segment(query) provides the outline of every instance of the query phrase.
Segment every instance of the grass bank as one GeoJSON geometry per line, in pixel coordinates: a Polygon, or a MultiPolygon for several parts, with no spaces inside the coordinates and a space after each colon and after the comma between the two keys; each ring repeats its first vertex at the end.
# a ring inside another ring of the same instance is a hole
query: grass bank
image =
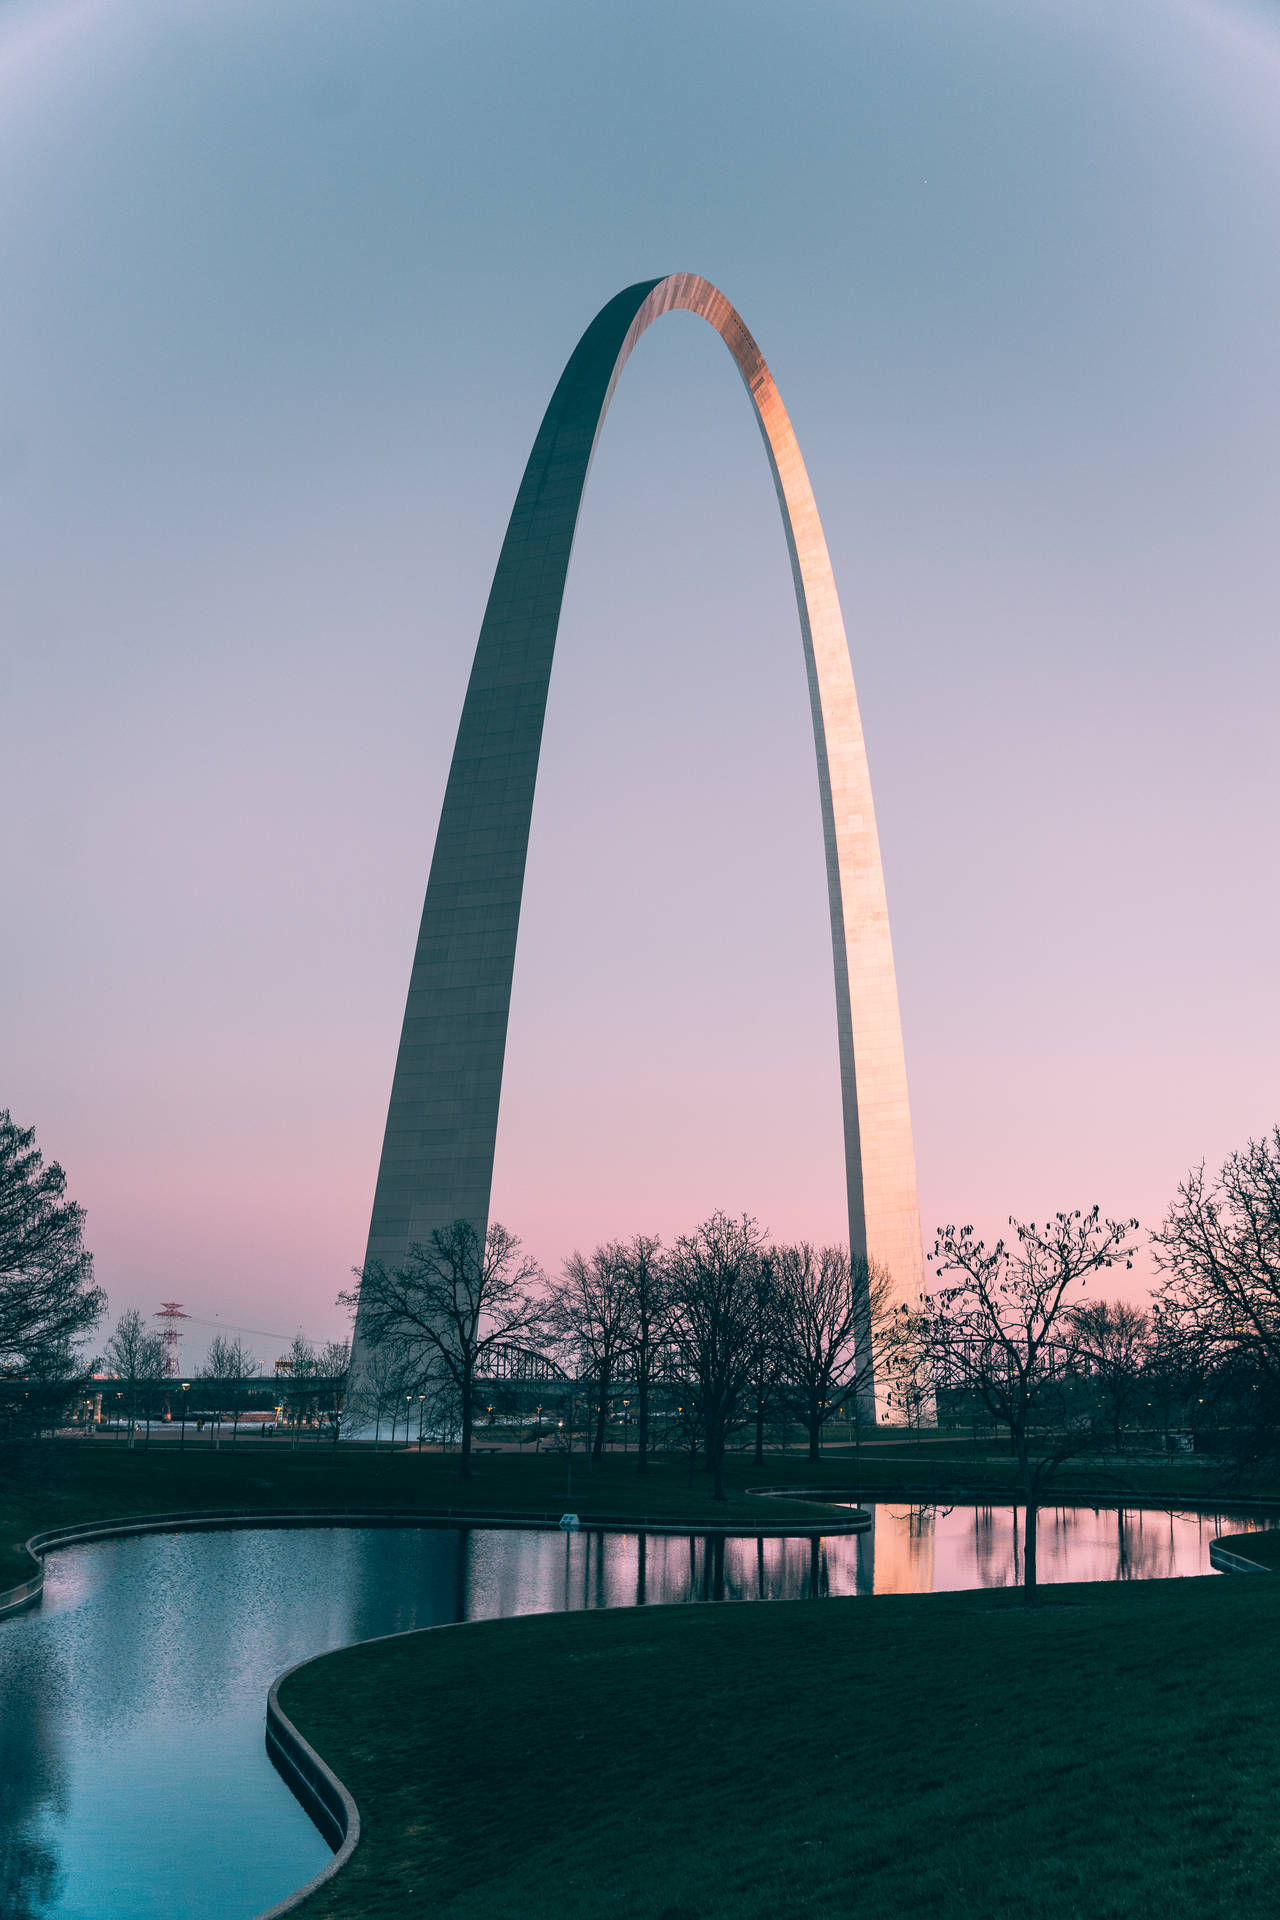
{"type": "Polygon", "coordinates": [[[1227,1529],[1222,1536],[1223,1545],[1241,1556],[1273,1571],[1280,1571],[1280,1530],[1242,1534],[1227,1529]]]}
{"type": "Polygon", "coordinates": [[[425,1633],[330,1654],[288,1681],[281,1704],[354,1792],[365,1834],[347,1869],[301,1909],[307,1920],[391,1920],[411,1911],[460,1920],[803,1920],[816,1915],[1057,1920],[1169,1920],[1268,1909],[1280,1867],[1280,1676],[1274,1659],[1280,1582],[1243,1577],[1054,1588],[1036,1611],[1004,1593],[676,1608],[529,1618],[425,1633]]]}
{"type": "MultiPolygon", "coordinates": [[[[401,1508],[561,1514],[569,1503],[585,1517],[613,1515],[692,1524],[814,1522],[813,1507],[801,1501],[761,1501],[744,1491],[760,1474],[736,1472],[728,1505],[714,1503],[704,1474],[689,1488],[686,1466],[666,1456],[641,1479],[632,1456],[612,1456],[592,1471],[580,1455],[574,1463],[571,1492],[564,1456],[494,1453],[479,1456],[472,1479],[460,1481],[455,1456],[303,1444],[294,1452],[286,1441],[251,1438],[216,1452],[205,1442],[180,1451],[171,1441],[131,1451],[113,1439],[50,1442],[0,1453],[0,1591],[27,1576],[22,1544],[32,1533],[76,1522],[187,1510],[351,1507],[378,1510],[401,1508]]],[[[794,1457],[769,1463],[768,1479],[803,1486],[811,1477],[794,1457]]]]}
{"type": "MultiPolygon", "coordinates": [[[[798,1500],[760,1501],[746,1491],[754,1485],[859,1489],[869,1495],[908,1488],[938,1498],[958,1488],[1000,1496],[1016,1487],[1016,1469],[1007,1457],[953,1436],[887,1434],[852,1448],[831,1448],[816,1467],[798,1453],[768,1455],[761,1469],[747,1456],[731,1455],[726,1472],[730,1501],[714,1503],[705,1473],[689,1484],[686,1461],[659,1455],[643,1478],[636,1472],[635,1455],[612,1453],[594,1470],[580,1453],[574,1458],[571,1490],[565,1455],[482,1451],[469,1482],[458,1479],[456,1456],[303,1443],[294,1451],[287,1440],[247,1437],[216,1452],[202,1435],[180,1452],[172,1439],[131,1451],[111,1437],[53,1442],[0,1452],[0,1591],[27,1576],[21,1543],[34,1532],[80,1521],[224,1507],[266,1510],[283,1507],[462,1508],[474,1512],[560,1513],[570,1505],[584,1517],[623,1516],[673,1524],[813,1522],[813,1507],[798,1500]]],[[[1193,1460],[1083,1460],[1063,1474],[1056,1491],[1064,1498],[1079,1488],[1137,1501],[1243,1499],[1250,1490],[1193,1460]]]]}

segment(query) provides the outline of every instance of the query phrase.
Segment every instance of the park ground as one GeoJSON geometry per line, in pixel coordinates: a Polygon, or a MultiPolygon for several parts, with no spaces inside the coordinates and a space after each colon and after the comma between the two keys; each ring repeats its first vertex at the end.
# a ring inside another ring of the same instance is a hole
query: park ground
{"type": "MultiPolygon", "coordinates": [[[[1280,1863],[1279,1579],[1243,1577],[1047,1588],[1040,1608],[1025,1609],[1014,1592],[663,1608],[528,1618],[435,1630],[346,1650],[309,1664],[287,1681],[281,1704],[355,1794],[365,1828],[352,1862],[300,1910],[305,1920],[380,1920],[427,1912],[438,1920],[749,1920],[824,1915],[1087,1917],[1214,1915],[1269,1906],[1280,1863]]],[[[15,1544],[29,1531],[81,1519],[206,1507],[346,1506],[556,1512],[565,1506],[564,1456],[482,1455],[465,1489],[449,1456],[249,1447],[141,1453],[96,1439],[35,1447],[6,1478],[0,1510],[13,1579],[23,1577],[15,1544]]],[[[813,1466],[797,1454],[734,1461],[728,1514],[668,1458],[640,1483],[633,1459],[615,1455],[591,1473],[577,1461],[573,1506],[578,1512],[689,1521],[760,1518],[750,1485],[826,1487],[832,1494],[1006,1490],[1011,1463],[967,1443],[894,1435],[813,1466]]],[[[1263,1489],[1222,1482],[1196,1461],[1084,1464],[1062,1484],[1135,1501],[1240,1500],[1263,1489]]],[[[814,1518],[814,1507],[786,1499],[765,1516],[814,1518]]]]}

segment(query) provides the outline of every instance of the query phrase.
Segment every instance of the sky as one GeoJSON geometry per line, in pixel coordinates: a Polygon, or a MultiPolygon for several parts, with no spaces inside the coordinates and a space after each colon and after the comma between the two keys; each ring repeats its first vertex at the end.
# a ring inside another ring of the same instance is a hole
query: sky
{"type": "MultiPolygon", "coordinates": [[[[1280,1023],[1276,1011],[1280,546],[1280,7],[1275,0],[728,0],[602,7],[579,0],[0,0],[0,749],[7,825],[0,842],[0,1099],[66,1169],[113,1313],[176,1298],[191,1311],[184,1365],[216,1326],[246,1328],[264,1359],[298,1328],[321,1340],[345,1324],[333,1298],[362,1256],[407,978],[454,728],[505,522],[541,412],[578,334],[621,286],[675,269],[708,276],[736,303],[771,364],[806,456],[841,592],[871,762],[898,970],[925,1231],[1089,1205],[1155,1225],[1182,1176],[1280,1121],[1280,1023]]],[[[615,1234],[682,1232],[716,1207],[753,1213],[779,1238],[845,1233],[833,985],[813,741],[785,544],[751,408],[712,329],[678,314],[647,333],[617,388],[579,525],[547,721],[514,990],[492,1209],[546,1265],[615,1234]]]]}

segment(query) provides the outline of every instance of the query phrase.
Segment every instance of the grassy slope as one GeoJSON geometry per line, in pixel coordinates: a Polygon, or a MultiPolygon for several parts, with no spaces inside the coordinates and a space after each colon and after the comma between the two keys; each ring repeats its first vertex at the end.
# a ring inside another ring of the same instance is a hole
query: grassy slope
{"type": "MultiPolygon", "coordinates": [[[[36,1531],[81,1520],[213,1507],[361,1506],[561,1513],[569,1503],[584,1516],[615,1515],[693,1522],[812,1520],[812,1510],[794,1502],[754,1500],[744,1491],[754,1484],[876,1488],[960,1486],[1000,1491],[1014,1484],[1013,1463],[1000,1453],[976,1453],[963,1441],[890,1435],[862,1446],[857,1462],[850,1450],[830,1450],[816,1468],[798,1454],[769,1456],[761,1469],[744,1456],[732,1456],[726,1473],[731,1497],[727,1507],[713,1503],[705,1473],[690,1490],[684,1461],[661,1455],[643,1480],[636,1472],[634,1456],[611,1455],[592,1472],[581,1454],[575,1459],[570,1503],[564,1456],[481,1454],[472,1481],[461,1483],[453,1456],[382,1453],[305,1443],[293,1452],[287,1441],[250,1438],[216,1453],[203,1441],[180,1452],[171,1444],[131,1452],[112,1439],[70,1440],[0,1454],[0,1591],[27,1576],[21,1541],[36,1531]]],[[[1139,1460],[1113,1464],[1086,1461],[1063,1475],[1058,1485],[1064,1494],[1075,1486],[1171,1500],[1213,1497],[1215,1484],[1197,1462],[1139,1460]]]]}
{"type": "Polygon", "coordinates": [[[1280,1864],[1280,1673],[1274,1660],[1280,1581],[1232,1578],[1054,1589],[1049,1604],[1032,1612],[1006,1593],[679,1608],[534,1618],[419,1634],[326,1656],[289,1681],[283,1704],[354,1791],[367,1827],[350,1867],[302,1910],[308,1920],[382,1920],[427,1911],[437,1920],[783,1920],[853,1912],[872,1920],[909,1915],[1160,1920],[1268,1909],[1280,1864]]]}
{"type": "Polygon", "coordinates": [[[1224,1546],[1240,1555],[1272,1570],[1280,1570],[1280,1530],[1263,1532],[1235,1533],[1227,1531],[1221,1536],[1224,1546]]]}

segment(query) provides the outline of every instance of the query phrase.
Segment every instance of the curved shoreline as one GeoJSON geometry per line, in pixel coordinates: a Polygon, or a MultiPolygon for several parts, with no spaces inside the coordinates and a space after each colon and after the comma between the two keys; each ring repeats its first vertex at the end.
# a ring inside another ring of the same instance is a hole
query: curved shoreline
{"type": "MultiPolygon", "coordinates": [[[[44,1553],[75,1544],[165,1532],[273,1529],[317,1527],[450,1529],[463,1526],[501,1530],[556,1531],[560,1518],[550,1513],[475,1511],[459,1509],[402,1510],[318,1509],[220,1509],[181,1512],[84,1523],[35,1533],[23,1545],[35,1568],[33,1576],[0,1594],[0,1620],[38,1603],[44,1585],[44,1553]]],[[[279,1705],[279,1689],[296,1671],[339,1650],[329,1649],[296,1662],[275,1678],[268,1692],[265,1737],[267,1752],[279,1775],[335,1853],[309,1881],[251,1920],[282,1920],[345,1867],[361,1837],[360,1811],[351,1793],[279,1705]]],[[[579,1531],[605,1534],[646,1533],[679,1537],[768,1538],[858,1534],[872,1526],[871,1514],[859,1506],[845,1520],[828,1517],[812,1523],[687,1523],[636,1517],[605,1516],[582,1521],[579,1531]]],[[[1118,1499],[1111,1490],[1106,1495],[1083,1493],[1056,1504],[1118,1510],[1203,1511],[1204,1501],[1170,1502],[1147,1498],[1118,1499]]],[[[1022,1503],[991,1499],[990,1490],[902,1488],[887,1496],[891,1500],[924,1501],[932,1505],[1006,1505],[1022,1503]]],[[[1271,1569],[1234,1552],[1224,1543],[1248,1539],[1247,1533],[1215,1538],[1209,1549],[1210,1566],[1224,1573],[1267,1573],[1271,1569]]],[[[832,1499],[840,1488],[757,1487],[744,1490],[752,1496],[832,1499]]],[[[438,1626],[376,1636],[352,1645],[445,1630],[438,1626]]],[[[1259,1498],[1238,1503],[1243,1508],[1275,1512],[1280,1499],[1259,1498]]],[[[885,1489],[867,1490],[883,1499],[885,1489]]]]}
{"type": "Polygon", "coordinates": [[[1210,1545],[1209,1556],[1211,1565],[1218,1571],[1240,1573],[1269,1573],[1273,1570],[1264,1564],[1250,1559],[1233,1551],[1234,1544],[1247,1540],[1250,1536],[1246,1533],[1218,1537],[1210,1545]]]}
{"type": "MultiPolygon", "coordinates": [[[[296,1663],[279,1676],[268,1693],[267,1750],[284,1780],[325,1839],[338,1850],[323,1869],[294,1893],[251,1920],[283,1920],[344,1867],[357,1846],[361,1832],[359,1810],[352,1794],[282,1711],[277,1694],[284,1682],[309,1664],[349,1649],[334,1649],[296,1663]],[[339,1796],[345,1817],[340,1823],[336,1815],[333,1795],[339,1796]]],[[[1225,1573],[1268,1573],[1270,1569],[1229,1550],[1222,1542],[1248,1539],[1248,1534],[1220,1536],[1209,1544],[1210,1565],[1225,1573]]],[[[352,1644],[365,1647],[382,1641],[496,1624],[483,1620],[408,1629],[352,1644]]],[[[1064,1504],[1133,1510],[1177,1511],[1168,1503],[1093,1501],[1087,1496],[1064,1504]]],[[[747,1492],[765,1497],[774,1493],[803,1497],[806,1489],[747,1488],[747,1492]]],[[[1280,1499],[1244,1503],[1274,1512],[1280,1505],[1280,1499]]],[[[956,1498],[955,1504],[969,1505],[976,1496],[956,1498]]],[[[910,1489],[896,1497],[910,1499],[910,1489]]],[[[844,1528],[839,1531],[860,1531],[864,1528],[844,1528]]],[[[945,1504],[934,1497],[930,1504],[945,1504]]]]}
{"type": "MultiPolygon", "coordinates": [[[[289,1508],[272,1510],[236,1509],[191,1510],[82,1523],[35,1533],[23,1545],[35,1571],[28,1579],[0,1593],[0,1619],[34,1605],[42,1594],[44,1579],[43,1554],[62,1547],[150,1533],[210,1530],[324,1527],[451,1528],[463,1526],[507,1530],[556,1531],[560,1525],[560,1513],[442,1508],[423,1509],[289,1508]]],[[[804,1537],[859,1533],[871,1527],[871,1516],[859,1507],[846,1520],[834,1517],[818,1522],[682,1522],[643,1516],[596,1516],[580,1521],[578,1531],[608,1534],[641,1533],[682,1537],[753,1538],[804,1537]]],[[[787,1489],[760,1489],[761,1493],[786,1495],[787,1489]]]]}
{"type": "Polygon", "coordinates": [[[292,1722],[279,1704],[279,1687],[295,1673],[324,1655],[312,1655],[287,1669],[275,1679],[268,1693],[266,1720],[266,1748],[273,1765],[327,1843],[335,1849],[332,1858],[309,1881],[252,1920],[280,1920],[340,1871],[360,1841],[361,1825],[358,1807],[349,1791],[292,1722]]]}

